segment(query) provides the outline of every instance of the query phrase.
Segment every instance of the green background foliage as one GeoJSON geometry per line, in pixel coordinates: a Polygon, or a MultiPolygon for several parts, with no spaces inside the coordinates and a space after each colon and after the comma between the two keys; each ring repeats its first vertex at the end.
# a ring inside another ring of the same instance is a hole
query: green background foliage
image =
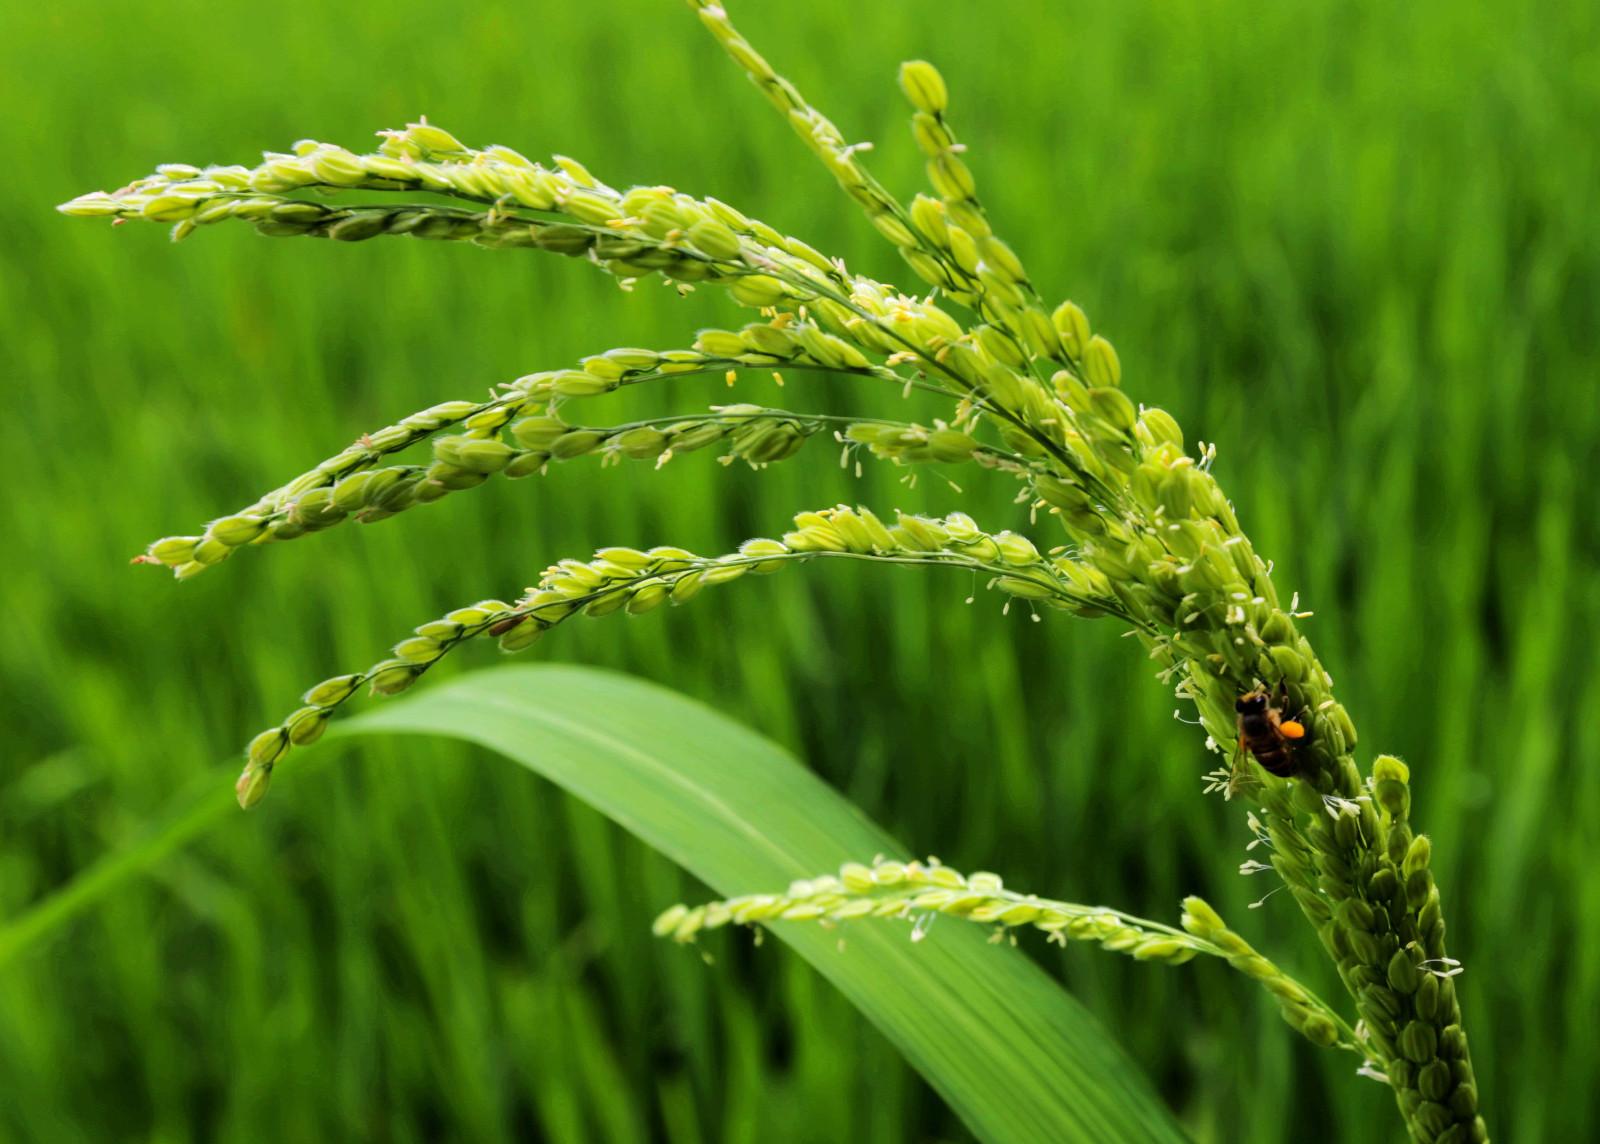
{"type": "MultiPolygon", "coordinates": [[[[1217,471],[1257,544],[1317,617],[1307,624],[1366,740],[1408,759],[1446,902],[1486,1112],[1508,1138],[1584,1138],[1594,1133],[1592,1015],[1600,1004],[1599,749],[1599,528],[1588,480],[1599,455],[1600,161],[1600,17],[1590,5],[1209,2],[868,4],[737,5],[743,30],[853,137],[874,140],[884,181],[907,193],[921,180],[892,76],[901,57],[938,62],[989,207],[1051,297],[1076,297],[1120,348],[1129,390],[1221,448],[1217,471]]],[[[368,662],[415,623],[484,595],[512,596],[550,560],[610,542],[720,550],[835,500],[976,516],[992,529],[1026,523],[1006,481],[840,469],[824,446],[761,474],[689,456],[660,471],[577,462],[525,483],[500,482],[394,521],[251,553],[183,586],[124,562],[154,535],[189,531],[399,414],[614,345],[683,346],[694,327],[742,320],[725,298],[615,285],[566,261],[440,245],[270,242],[227,229],[170,249],[155,231],[60,220],[52,204],[147,172],[156,161],[238,162],[306,135],[355,144],[424,112],[468,141],[576,155],[613,185],[662,182],[726,199],[879,277],[910,277],[678,3],[425,5],[121,6],[65,0],[0,13],[0,333],[7,386],[0,690],[0,918],[10,916],[131,835],[201,773],[230,784],[240,744],[325,674],[368,662]]],[[[21,1140],[184,1139],[961,1140],[964,1131],[871,1028],[798,958],[722,935],[714,966],[648,935],[657,909],[704,890],[571,798],[464,747],[400,740],[356,748],[242,815],[0,974],[0,1136],[21,1140]]],[[[1198,791],[1212,760],[1116,627],[975,602],[957,578],[825,565],[729,588],[680,611],[567,625],[530,655],[619,667],[698,696],[782,742],[916,850],[1049,894],[1171,918],[1183,893],[1204,893],[1256,944],[1331,997],[1340,991],[1289,901],[1233,874],[1247,836],[1238,816],[1198,791]]],[[[1297,1040],[1253,986],[1220,966],[1153,967],[1035,941],[1031,952],[1106,1021],[1200,1140],[1398,1137],[1390,1094],[1297,1040]]],[[[792,376],[781,404],[881,411],[883,395],[792,376]]],[[[661,413],[730,400],[720,381],[663,386],[631,407],[661,413]]],[[[732,399],[774,400],[753,380],[732,399]]],[[[480,648],[440,673],[490,661],[480,648]]]]}

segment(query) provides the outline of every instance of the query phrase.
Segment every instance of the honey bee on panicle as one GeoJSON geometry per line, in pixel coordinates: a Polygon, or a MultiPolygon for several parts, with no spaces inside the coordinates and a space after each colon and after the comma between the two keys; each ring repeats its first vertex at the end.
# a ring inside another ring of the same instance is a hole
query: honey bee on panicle
{"type": "Polygon", "coordinates": [[[1286,718],[1275,700],[1286,701],[1287,696],[1281,684],[1276,695],[1271,695],[1263,685],[1237,698],[1236,704],[1241,766],[1244,753],[1248,752],[1268,773],[1285,778],[1292,777],[1297,771],[1295,752],[1308,736],[1305,724],[1297,719],[1286,718]]]}

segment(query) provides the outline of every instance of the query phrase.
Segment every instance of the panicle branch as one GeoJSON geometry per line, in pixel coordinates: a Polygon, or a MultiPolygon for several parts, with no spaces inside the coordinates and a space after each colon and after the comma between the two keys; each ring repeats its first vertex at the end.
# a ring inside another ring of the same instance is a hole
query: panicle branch
{"type": "Polygon", "coordinates": [[[912,921],[912,940],[921,940],[936,917],[947,916],[994,927],[996,940],[1014,936],[1014,930],[1032,927],[1056,943],[1091,942],[1139,960],[1179,965],[1201,954],[1217,957],[1259,982],[1274,998],[1287,1022],[1317,1045],[1360,1051],[1353,1031],[1328,1006],[1231,931],[1211,907],[1199,898],[1185,899],[1182,930],[1111,909],[1043,898],[1006,889],[999,875],[988,873],[965,875],[935,860],[902,862],[878,858],[870,865],[848,863],[838,873],[795,882],[782,893],[757,893],[695,906],[675,905],[657,917],[653,932],[681,943],[695,941],[702,932],[730,925],[755,926],[781,921],[810,922],[828,926],[868,917],[912,921]]]}
{"type": "Polygon", "coordinates": [[[709,414],[593,428],[566,425],[554,415],[563,402],[597,396],[640,384],[713,375],[731,379],[738,370],[779,367],[786,372],[846,374],[887,382],[903,392],[917,383],[790,313],[737,330],[703,329],[692,349],[659,351],[621,347],[583,358],[577,368],[531,374],[500,387],[499,395],[483,402],[455,401],[433,406],[373,432],[233,514],[213,521],[201,535],[171,536],[152,542],[137,562],[167,566],[182,580],[200,574],[242,547],[298,538],[351,519],[367,524],[481,483],[496,472],[515,478],[543,472],[548,462],[598,453],[605,458],[664,459],[726,440],[730,454],[758,466],[787,458],[812,434],[836,422],[851,425],[849,440],[868,445],[872,454],[902,463],[975,461],[1024,473],[1028,462],[940,422],[931,430],[909,424],[790,413],[742,404],[713,408],[709,414]],[[378,463],[456,425],[465,433],[435,439],[433,464],[374,469],[378,463]]]}
{"type": "MultiPolygon", "coordinates": [[[[969,332],[941,307],[850,271],[843,264],[715,199],[700,200],[661,186],[640,186],[622,194],[601,183],[573,159],[560,158],[552,171],[503,146],[473,151],[433,124],[419,123],[384,135],[380,152],[364,156],[335,145],[304,139],[289,153],[269,153],[258,167],[169,164],[115,192],[83,195],[59,208],[70,215],[174,223],[174,238],[183,238],[199,227],[238,218],[273,236],[305,235],[354,242],[391,234],[467,242],[490,247],[526,247],[586,258],[627,284],[657,272],[685,289],[700,281],[718,284],[742,305],[765,310],[804,309],[825,355],[853,363],[861,355],[914,364],[920,375],[961,399],[957,420],[969,415],[993,418],[1014,450],[1054,456],[1102,494],[1110,492],[1080,440],[1061,374],[1054,394],[1031,379],[1017,335],[992,322],[969,332]],[[484,211],[429,203],[335,205],[291,196],[296,193],[389,192],[418,190],[486,205],[484,211]]],[[[1126,398],[1084,394],[1082,402],[1125,422],[1133,416],[1126,398]]],[[[1099,418],[1087,426],[1091,435],[1105,430],[1099,418]]]]}
{"type": "Polygon", "coordinates": [[[503,652],[520,651],[532,645],[547,630],[576,615],[601,616],[621,611],[637,616],[667,604],[684,604],[706,587],[780,570],[784,565],[827,556],[890,564],[957,568],[990,576],[987,586],[1034,606],[1070,610],[1082,615],[1123,614],[1102,578],[1061,551],[1044,556],[1024,537],[1008,531],[987,533],[961,512],[939,519],[898,513],[891,525],[867,509],[842,506],[799,514],[782,539],[759,538],[745,542],[735,553],[709,558],[667,545],[644,551],[623,547],[601,548],[590,561],[564,560],[550,566],[516,603],[487,599],[422,625],[393,648],[393,656],[360,672],[327,679],[306,693],[303,704],[278,726],[257,734],[247,749],[247,764],[235,787],[242,807],[254,806],[265,794],[274,768],[293,748],[319,740],[332,714],[365,686],[378,695],[400,694],[457,646],[483,636],[496,637],[503,652]]]}

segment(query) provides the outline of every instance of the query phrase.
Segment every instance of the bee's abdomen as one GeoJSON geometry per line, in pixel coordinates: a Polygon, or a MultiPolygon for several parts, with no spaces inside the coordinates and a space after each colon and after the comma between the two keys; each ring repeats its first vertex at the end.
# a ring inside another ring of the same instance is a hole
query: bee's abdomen
{"type": "Polygon", "coordinates": [[[1292,745],[1286,741],[1270,718],[1264,714],[1249,714],[1239,717],[1239,729],[1242,742],[1259,764],[1270,773],[1279,777],[1290,777],[1296,772],[1292,745]]]}
{"type": "Polygon", "coordinates": [[[1296,770],[1291,747],[1279,742],[1263,747],[1259,747],[1253,743],[1249,745],[1252,753],[1259,764],[1270,773],[1279,777],[1291,777],[1296,770]]]}

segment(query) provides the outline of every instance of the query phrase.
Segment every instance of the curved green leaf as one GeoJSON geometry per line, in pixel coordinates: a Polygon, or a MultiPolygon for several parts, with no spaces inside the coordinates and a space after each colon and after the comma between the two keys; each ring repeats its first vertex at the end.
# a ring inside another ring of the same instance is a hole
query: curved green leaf
{"type": "MultiPolygon", "coordinates": [[[[334,729],[334,735],[398,732],[448,735],[486,745],[572,791],[726,896],[766,889],[880,853],[906,856],[904,848],[778,747],[701,704],[627,676],[576,667],[532,666],[482,671],[379,709],[334,729]]],[[[773,925],[772,930],[838,986],[928,1079],[981,1139],[998,1142],[1182,1140],[1182,1134],[1143,1076],[1083,1008],[1016,949],[990,943],[970,927],[939,927],[913,946],[904,927],[858,922],[842,951],[835,936],[805,923],[773,925]]],[[[0,967],[224,819],[237,813],[229,785],[207,778],[175,799],[172,809],[139,837],[86,869],[60,890],[0,927],[0,967]]],[[[299,777],[334,760],[341,752],[325,748],[306,753],[292,770],[299,777]]],[[[641,908],[640,925],[648,925],[659,902],[641,908]]]]}
{"type": "MultiPolygon", "coordinates": [[[[374,711],[344,725],[347,733],[403,732],[448,735],[488,746],[569,790],[726,896],[763,890],[880,853],[909,856],[903,847],[779,747],[712,710],[665,689],[617,674],[568,666],[522,666],[481,671],[374,711]]],[[[967,927],[936,927],[926,940],[913,945],[904,926],[855,923],[843,951],[836,936],[804,923],[773,925],[774,933],[812,963],[882,1030],[982,1140],[998,1142],[1182,1140],[1181,1132],[1146,1080],[1090,1015],[1026,956],[967,927]]],[[[641,909],[640,926],[649,924],[660,902],[641,909]]]]}

